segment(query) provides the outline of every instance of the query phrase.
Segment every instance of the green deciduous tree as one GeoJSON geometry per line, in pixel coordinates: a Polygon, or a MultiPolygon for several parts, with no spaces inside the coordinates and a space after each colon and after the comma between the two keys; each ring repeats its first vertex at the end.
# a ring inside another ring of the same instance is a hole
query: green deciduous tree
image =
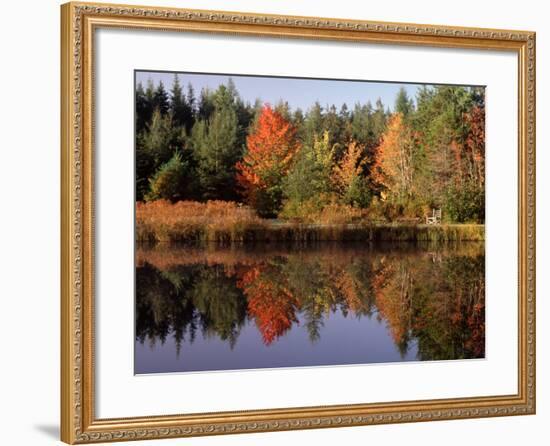
{"type": "Polygon", "coordinates": [[[285,199],[284,212],[287,217],[303,217],[303,208],[308,200],[308,210],[313,206],[316,210],[320,210],[326,202],[331,189],[331,171],[334,151],[334,147],[330,143],[330,134],[326,130],[321,138],[317,137],[312,147],[302,146],[299,152],[296,156],[296,160],[288,174],[283,180],[283,192],[285,199]]]}

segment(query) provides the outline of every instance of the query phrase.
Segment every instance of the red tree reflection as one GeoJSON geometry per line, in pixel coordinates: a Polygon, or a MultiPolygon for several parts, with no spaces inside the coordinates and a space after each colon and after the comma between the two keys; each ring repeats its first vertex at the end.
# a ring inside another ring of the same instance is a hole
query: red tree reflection
{"type": "Polygon", "coordinates": [[[266,345],[270,345],[275,340],[286,333],[291,327],[293,323],[297,323],[296,311],[299,310],[299,303],[288,289],[282,284],[271,279],[268,274],[262,274],[264,267],[260,266],[254,266],[247,270],[239,281],[238,285],[247,297],[249,317],[255,319],[256,324],[262,335],[263,340],[266,345]]]}

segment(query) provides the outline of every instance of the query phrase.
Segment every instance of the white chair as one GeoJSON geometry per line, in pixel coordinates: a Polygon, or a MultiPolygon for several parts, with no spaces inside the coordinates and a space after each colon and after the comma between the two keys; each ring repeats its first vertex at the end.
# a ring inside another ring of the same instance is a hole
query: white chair
{"type": "Polygon", "coordinates": [[[441,208],[437,209],[432,209],[432,216],[427,216],[426,219],[426,224],[432,224],[430,225],[436,224],[440,224],[441,222],[441,214],[442,216],[441,208]]]}

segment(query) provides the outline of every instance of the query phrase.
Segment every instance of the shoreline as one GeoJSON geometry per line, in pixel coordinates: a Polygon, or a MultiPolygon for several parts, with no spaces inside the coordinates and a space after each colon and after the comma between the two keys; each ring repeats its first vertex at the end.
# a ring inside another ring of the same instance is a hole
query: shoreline
{"type": "Polygon", "coordinates": [[[199,224],[187,221],[181,221],[170,224],[162,224],[152,225],[138,221],[136,228],[136,242],[141,243],[214,243],[224,246],[247,243],[273,243],[277,242],[296,243],[306,243],[328,241],[345,242],[349,241],[360,242],[434,242],[438,243],[457,242],[480,242],[485,240],[485,224],[444,224],[438,225],[389,223],[385,224],[359,223],[337,224],[318,224],[272,221],[266,220],[259,223],[230,225],[216,224],[199,224]]]}

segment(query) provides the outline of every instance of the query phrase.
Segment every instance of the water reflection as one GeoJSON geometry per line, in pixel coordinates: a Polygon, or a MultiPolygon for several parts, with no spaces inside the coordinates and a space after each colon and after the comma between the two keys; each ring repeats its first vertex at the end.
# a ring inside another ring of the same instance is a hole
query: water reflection
{"type": "Polygon", "coordinates": [[[280,247],[250,247],[239,249],[210,249],[162,246],[138,248],[136,276],[136,373],[143,373],[365,363],[418,360],[447,360],[485,357],[484,244],[471,243],[436,248],[407,245],[367,247],[326,244],[296,250],[280,247]]]}

